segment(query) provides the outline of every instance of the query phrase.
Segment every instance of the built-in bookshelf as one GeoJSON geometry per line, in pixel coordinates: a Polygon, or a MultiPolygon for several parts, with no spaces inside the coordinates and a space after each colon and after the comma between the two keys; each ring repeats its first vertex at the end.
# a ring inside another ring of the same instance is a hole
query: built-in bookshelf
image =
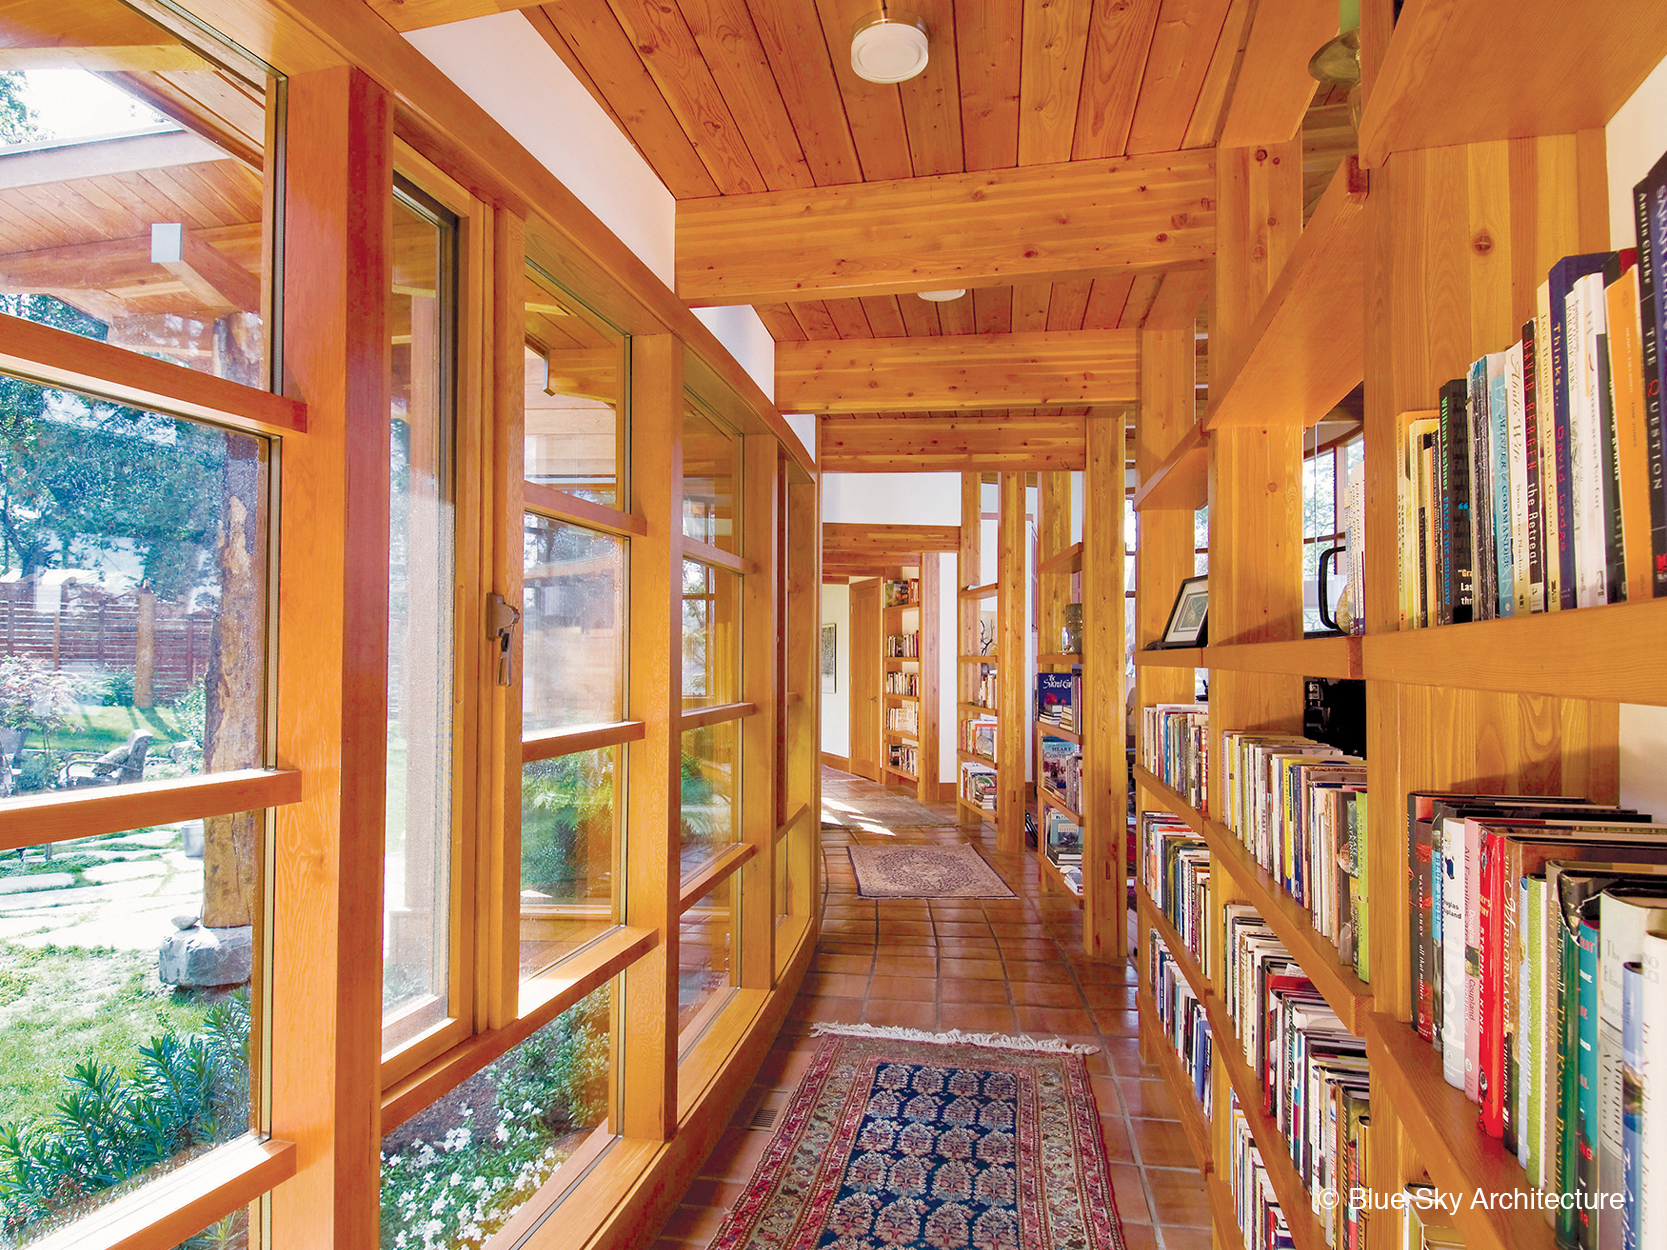
{"type": "Polygon", "coordinates": [[[938,800],[936,709],[937,554],[924,552],[918,564],[890,566],[881,580],[880,640],[881,774],[886,784],[912,788],[921,802],[938,800]]]}
{"type": "MultiPolygon", "coordinates": [[[[1587,7],[1407,4],[1396,27],[1388,3],[1362,5],[1366,165],[1348,160],[1302,229],[1299,143],[1218,152],[1216,293],[1210,316],[1208,405],[1198,411],[1193,331],[1142,333],[1140,417],[1134,440],[1140,532],[1136,572],[1135,707],[1191,704],[1206,683],[1211,757],[1206,802],[1191,803],[1149,768],[1136,766],[1137,811],[1173,816],[1209,850],[1211,921],[1251,908],[1363,1048],[1370,1068],[1370,1116],[1358,1156],[1364,1185],[1388,1198],[1425,1179],[1465,1199],[1450,1220],[1471,1250],[1552,1250],[1557,1238],[1545,1212],[1512,1197],[1535,1189],[1519,1160],[1479,1123],[1478,1105],[1444,1079],[1442,1056],[1415,1030],[1406,796],[1414,790],[1573,795],[1611,804],[1618,796],[1620,703],[1667,705],[1666,598],[1403,629],[1401,475],[1410,423],[1438,410],[1443,387],[1487,354],[1504,352],[1536,315],[1536,288],[1560,258],[1611,248],[1603,123],[1667,50],[1667,23],[1658,7],[1604,0],[1587,7]],[[1302,733],[1304,676],[1365,681],[1367,813],[1361,865],[1371,916],[1368,981],[1314,927],[1312,913],[1259,864],[1221,817],[1223,732],[1302,733]],[[1304,638],[1300,563],[1302,432],[1364,383],[1366,466],[1364,637],[1304,638]],[[1194,510],[1209,504],[1209,645],[1154,652],[1182,578],[1194,575],[1194,510]],[[1466,38],[1508,27],[1511,56],[1478,60],[1466,38]],[[1459,100],[1432,87],[1453,72],[1484,88],[1459,100]],[[1606,72],[1568,76],[1556,67],[1602,56],[1606,72]],[[1471,1204],[1477,1190],[1504,1200],[1471,1204]]],[[[1142,882],[1136,909],[1143,983],[1158,942],[1207,1010],[1215,1085],[1202,1160],[1221,1247],[1243,1246],[1232,1187],[1240,1131],[1252,1138],[1297,1250],[1328,1246],[1327,1225],[1241,1048],[1224,989],[1223,941],[1195,960],[1142,882]]],[[[1140,995],[1142,1052],[1169,1084],[1190,1142],[1204,1113],[1145,983],[1140,995]]],[[[1372,1211],[1363,1225],[1369,1250],[1403,1245],[1401,1214],[1372,1211]]]]}

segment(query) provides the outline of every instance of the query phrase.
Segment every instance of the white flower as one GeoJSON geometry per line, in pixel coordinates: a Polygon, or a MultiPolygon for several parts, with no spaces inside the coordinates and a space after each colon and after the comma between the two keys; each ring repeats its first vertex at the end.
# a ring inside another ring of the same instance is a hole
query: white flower
{"type": "Polygon", "coordinates": [[[508,1141],[510,1136],[508,1129],[504,1124],[500,1123],[495,1130],[494,1136],[499,1143],[504,1143],[508,1141]]]}

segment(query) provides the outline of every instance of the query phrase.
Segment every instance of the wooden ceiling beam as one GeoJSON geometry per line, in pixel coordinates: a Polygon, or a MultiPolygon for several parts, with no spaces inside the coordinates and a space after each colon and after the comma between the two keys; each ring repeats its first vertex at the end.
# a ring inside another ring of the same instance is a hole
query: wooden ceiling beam
{"type": "Polygon", "coordinates": [[[1201,150],[678,201],[676,224],[678,292],[692,305],[755,304],[910,293],[937,287],[983,287],[1161,268],[1207,261],[1214,252],[1214,152],[1201,150]]]}
{"type": "Polygon", "coordinates": [[[1137,400],[1137,330],[1082,330],[1078,331],[777,343],[775,400],[782,411],[809,413],[960,412],[979,409],[1127,403],[1137,400]]]}
{"type": "Polygon", "coordinates": [[[484,16],[536,7],[540,0],[366,0],[367,5],[398,31],[407,32],[484,16]]]}
{"type": "Polygon", "coordinates": [[[902,554],[917,556],[924,551],[953,552],[959,549],[960,530],[958,526],[939,526],[894,524],[882,525],[838,523],[823,523],[822,538],[825,560],[830,552],[841,559],[863,558],[889,560],[902,554]]]}
{"type": "Polygon", "coordinates": [[[819,427],[818,465],[823,472],[964,471],[1072,470],[1085,468],[1085,416],[992,417],[963,415],[931,416],[860,414],[822,417],[819,427]]]}

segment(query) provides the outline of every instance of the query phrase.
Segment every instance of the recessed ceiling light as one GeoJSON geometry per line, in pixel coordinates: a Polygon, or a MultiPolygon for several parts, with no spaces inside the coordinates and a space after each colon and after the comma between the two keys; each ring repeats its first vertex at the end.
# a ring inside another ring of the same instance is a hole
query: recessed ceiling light
{"type": "Polygon", "coordinates": [[[966,295],[968,289],[961,288],[957,289],[949,289],[922,291],[917,294],[924,300],[938,303],[954,301],[966,295]]]}
{"type": "Polygon", "coordinates": [[[900,9],[886,9],[860,17],[853,29],[851,59],[853,72],[866,81],[884,84],[900,83],[921,73],[929,62],[928,29],[924,20],[917,15],[900,9]]]}

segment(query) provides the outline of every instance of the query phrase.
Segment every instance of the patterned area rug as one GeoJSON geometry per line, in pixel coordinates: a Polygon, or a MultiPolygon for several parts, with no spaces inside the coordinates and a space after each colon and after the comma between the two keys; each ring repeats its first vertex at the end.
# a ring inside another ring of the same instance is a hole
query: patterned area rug
{"type": "Polygon", "coordinates": [[[970,844],[943,846],[909,845],[876,847],[854,845],[848,848],[862,898],[1013,898],[1017,897],[970,844]]]}
{"type": "Polygon", "coordinates": [[[711,1250],[1125,1250],[1087,1070],[1079,1053],[1061,1043],[995,1036],[927,1035],[867,1026],[817,1026],[828,1034],[748,1185],[711,1244],[711,1250]]]}

